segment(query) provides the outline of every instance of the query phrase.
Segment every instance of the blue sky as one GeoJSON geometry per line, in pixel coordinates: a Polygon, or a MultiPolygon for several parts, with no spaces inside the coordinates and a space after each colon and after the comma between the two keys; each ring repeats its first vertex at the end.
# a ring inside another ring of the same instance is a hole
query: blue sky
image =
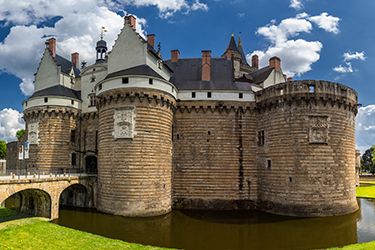
{"type": "Polygon", "coordinates": [[[373,96],[375,92],[374,76],[375,54],[375,34],[371,27],[375,20],[375,1],[357,0],[327,1],[319,0],[237,0],[231,1],[215,0],[66,0],[19,0],[15,1],[0,1],[0,140],[10,141],[15,139],[15,131],[23,127],[21,102],[33,93],[33,75],[36,71],[45,47],[45,40],[52,36],[57,39],[57,53],[69,59],[71,53],[78,52],[80,56],[80,61],[84,60],[91,64],[95,58],[94,46],[100,35],[100,30],[103,25],[108,31],[105,37],[110,49],[123,24],[123,17],[125,13],[137,16],[137,31],[143,36],[150,34],[156,34],[156,45],[160,42],[163,59],[170,59],[170,50],[179,49],[181,57],[201,57],[201,50],[211,50],[214,57],[221,57],[233,32],[237,42],[240,31],[244,50],[249,59],[254,52],[260,56],[260,66],[266,66],[269,58],[276,55],[280,57],[283,71],[294,79],[304,79],[327,80],[341,83],[355,89],[359,96],[359,102],[363,104],[356,118],[356,147],[363,151],[375,143],[375,102],[373,96]]]}

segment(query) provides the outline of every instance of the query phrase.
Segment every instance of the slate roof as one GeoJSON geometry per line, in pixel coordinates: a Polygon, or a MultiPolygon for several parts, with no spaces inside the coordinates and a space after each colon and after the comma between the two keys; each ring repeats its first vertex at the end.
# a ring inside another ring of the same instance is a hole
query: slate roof
{"type": "Polygon", "coordinates": [[[74,67],[74,71],[76,78],[80,78],[82,76],[78,75],[80,74],[80,70],[73,65],[72,62],[56,54],[55,60],[57,63],[57,65],[61,66],[61,71],[64,73],[69,75],[72,66],[74,67]]]}
{"type": "Polygon", "coordinates": [[[141,66],[137,66],[130,68],[126,69],[111,73],[106,76],[105,79],[107,79],[119,76],[134,75],[140,75],[149,76],[162,79],[164,80],[164,78],[157,73],[150,67],[147,65],[139,65],[141,66]]]}
{"type": "Polygon", "coordinates": [[[225,51],[228,51],[226,50],[231,49],[233,51],[238,51],[238,49],[236,45],[236,42],[235,42],[233,34],[232,35],[225,51]]]}
{"type": "Polygon", "coordinates": [[[243,49],[241,45],[238,46],[238,51],[241,55],[241,59],[242,63],[248,65],[245,54],[244,53],[243,49]]]}
{"type": "Polygon", "coordinates": [[[274,69],[269,69],[269,66],[264,67],[256,71],[250,73],[245,76],[250,79],[251,79],[252,83],[253,83],[257,84],[265,81],[268,77],[272,71],[274,69]]]}
{"type": "Polygon", "coordinates": [[[58,96],[67,97],[79,100],[81,100],[81,91],[76,91],[59,84],[60,85],[53,86],[33,93],[33,94],[30,98],[38,97],[43,96],[58,96]]]}
{"type": "Polygon", "coordinates": [[[180,59],[176,62],[172,62],[169,60],[164,61],[174,72],[170,80],[177,88],[179,90],[251,90],[251,86],[247,83],[234,82],[233,75],[233,68],[232,61],[225,58],[211,58],[211,81],[202,81],[202,58],[183,58],[185,59],[180,59]]]}

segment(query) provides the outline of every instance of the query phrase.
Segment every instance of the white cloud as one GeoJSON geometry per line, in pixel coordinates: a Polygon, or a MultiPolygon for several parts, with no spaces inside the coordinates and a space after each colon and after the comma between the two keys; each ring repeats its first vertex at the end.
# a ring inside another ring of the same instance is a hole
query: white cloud
{"type": "Polygon", "coordinates": [[[22,81],[19,86],[22,92],[25,96],[28,96],[32,94],[34,90],[34,84],[32,80],[33,79],[27,78],[22,78],[22,81]]]}
{"type": "Polygon", "coordinates": [[[335,34],[339,34],[338,23],[340,20],[340,18],[327,15],[329,14],[325,12],[323,13],[320,14],[322,15],[310,17],[307,19],[315,23],[321,28],[328,32],[331,32],[335,34]]]}
{"type": "Polygon", "coordinates": [[[375,109],[375,105],[367,105],[369,106],[359,108],[358,113],[356,117],[356,149],[360,149],[362,154],[363,153],[374,144],[375,144],[375,109]]]}
{"type": "Polygon", "coordinates": [[[346,67],[341,65],[341,64],[338,66],[332,69],[335,71],[341,73],[352,73],[353,71],[352,66],[350,62],[347,62],[346,65],[347,65],[346,67]]]}
{"type": "Polygon", "coordinates": [[[196,0],[191,7],[192,10],[195,11],[200,9],[206,11],[208,11],[209,8],[208,7],[206,4],[201,3],[197,0],[196,0]]]}
{"type": "Polygon", "coordinates": [[[288,6],[291,8],[295,8],[293,9],[299,10],[304,7],[301,1],[302,0],[293,0],[289,1],[292,3],[288,6]]]}
{"type": "Polygon", "coordinates": [[[11,141],[16,140],[16,132],[21,129],[25,129],[25,127],[24,123],[22,119],[22,113],[20,113],[16,110],[6,108],[0,111],[0,140],[4,140],[8,142],[11,141]]]}
{"type": "Polygon", "coordinates": [[[348,53],[344,53],[344,61],[348,61],[356,59],[359,59],[363,61],[365,60],[364,52],[356,52],[352,54],[351,55],[348,51],[348,53]]]}

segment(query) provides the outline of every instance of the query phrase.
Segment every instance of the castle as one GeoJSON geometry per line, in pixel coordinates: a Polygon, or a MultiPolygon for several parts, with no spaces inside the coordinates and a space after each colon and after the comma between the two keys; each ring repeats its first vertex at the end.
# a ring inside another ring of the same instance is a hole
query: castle
{"type": "Polygon", "coordinates": [[[282,74],[280,58],[274,57],[269,60],[269,66],[259,69],[257,55],[252,56],[252,66],[248,64],[240,41],[236,44],[233,34],[221,57],[211,57],[211,51],[202,51],[202,58],[181,58],[178,50],[171,51],[171,60],[162,60],[160,50],[155,50],[155,35],[147,35],[147,41],[135,32],[135,17],[126,15],[124,25],[110,53],[103,38],[97,42],[95,64],[79,68],[79,54],[73,53],[70,61],[56,54],[56,39],[49,39],[35,77],[35,93],[23,103],[29,154],[28,164],[42,170],[70,169],[98,173],[97,209],[102,212],[125,216],[152,216],[167,213],[173,209],[254,209],[292,216],[329,216],[349,213],[358,209],[355,191],[355,120],[358,98],[354,90],[341,84],[323,81],[293,81],[282,74]]]}

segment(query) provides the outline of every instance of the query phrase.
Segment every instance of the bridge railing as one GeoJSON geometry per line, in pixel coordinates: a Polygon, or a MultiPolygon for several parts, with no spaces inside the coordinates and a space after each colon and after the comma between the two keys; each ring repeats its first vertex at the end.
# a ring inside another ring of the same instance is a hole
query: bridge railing
{"type": "Polygon", "coordinates": [[[59,170],[47,170],[25,169],[7,169],[5,170],[0,170],[0,178],[13,179],[34,179],[60,177],[82,176],[82,175],[86,176],[87,175],[95,175],[98,173],[96,172],[90,172],[88,171],[84,172],[81,170],[68,169],[66,170],[61,169],[59,170]]]}

